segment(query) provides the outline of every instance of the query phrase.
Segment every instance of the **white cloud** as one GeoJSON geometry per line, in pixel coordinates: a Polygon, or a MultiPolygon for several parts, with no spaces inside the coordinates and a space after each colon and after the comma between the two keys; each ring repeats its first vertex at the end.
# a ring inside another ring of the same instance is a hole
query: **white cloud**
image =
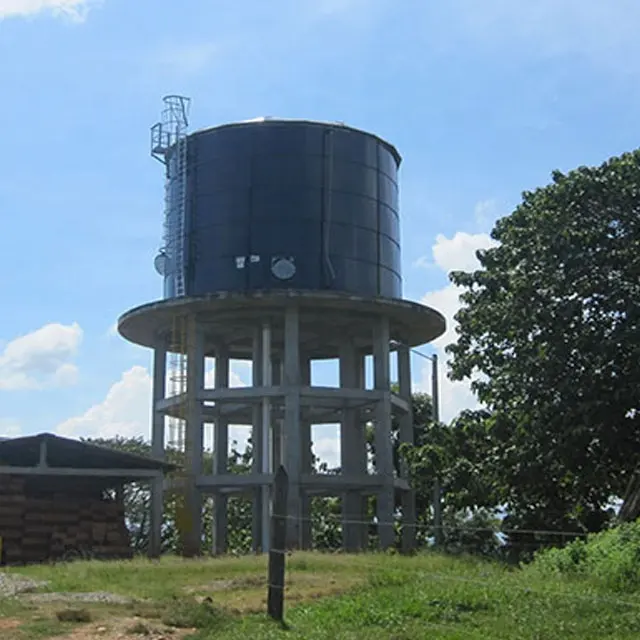
{"type": "Polygon", "coordinates": [[[76,354],[84,333],[78,324],[65,325],[57,323],[50,323],[35,331],[8,342],[0,356],[0,390],[34,389],[52,386],[70,386],[77,381],[77,367],[70,361],[76,354]]]}
{"type": "MultiPolygon", "coordinates": [[[[151,412],[151,393],[152,381],[149,372],[145,367],[136,365],[123,373],[120,379],[111,386],[103,401],[91,407],[81,415],[67,419],[56,427],[56,432],[67,437],[100,437],[109,438],[117,436],[150,438],[151,412]]],[[[231,370],[230,377],[231,386],[247,386],[237,372],[231,370]]],[[[246,433],[241,429],[235,430],[231,428],[230,438],[246,443],[246,433]]],[[[212,386],[214,381],[214,370],[208,370],[206,374],[206,386],[212,386]]]]}
{"type": "Polygon", "coordinates": [[[55,16],[60,17],[65,17],[74,21],[82,22],[86,17],[87,13],[91,6],[97,4],[97,0],[0,0],[0,19],[14,17],[27,17],[42,13],[50,13],[55,16]]]}
{"type": "MultiPolygon", "coordinates": [[[[456,341],[456,325],[454,317],[460,307],[459,297],[461,290],[451,283],[445,287],[427,293],[422,299],[422,303],[434,308],[441,312],[446,317],[447,327],[445,334],[432,343],[439,357],[440,364],[439,379],[441,420],[448,422],[458,415],[461,410],[477,408],[478,403],[467,382],[456,382],[449,380],[446,374],[448,358],[444,350],[446,346],[456,341]]],[[[436,237],[436,241],[432,248],[433,264],[446,273],[455,270],[472,271],[480,266],[475,254],[477,250],[495,246],[496,242],[486,233],[472,234],[458,232],[450,239],[441,234],[436,237]]],[[[431,390],[431,363],[423,368],[421,380],[416,385],[418,389],[431,390]]]]}
{"type": "Polygon", "coordinates": [[[448,276],[449,272],[457,270],[470,271],[476,268],[478,263],[474,253],[479,249],[485,249],[496,244],[487,233],[472,234],[465,232],[456,232],[454,236],[450,239],[441,234],[436,237],[436,241],[432,248],[432,258],[425,256],[420,257],[414,262],[414,266],[426,268],[436,268],[445,272],[448,276]]]}
{"type": "Polygon", "coordinates": [[[53,386],[60,387],[65,387],[77,385],[79,372],[77,366],[71,363],[64,363],[56,370],[53,376],[53,386]]]}
{"type": "Polygon", "coordinates": [[[78,437],[113,437],[117,436],[130,437],[144,435],[148,437],[150,425],[151,379],[146,367],[135,366],[122,374],[120,380],[111,386],[102,402],[91,407],[82,415],[68,419],[56,427],[56,432],[63,436],[78,437]]]}
{"type": "Polygon", "coordinates": [[[19,423],[13,419],[5,418],[0,418],[0,437],[5,438],[13,438],[18,437],[22,435],[22,429],[19,423]]]}
{"type": "Polygon", "coordinates": [[[440,234],[436,237],[436,242],[432,248],[433,259],[436,265],[447,273],[457,270],[470,271],[478,267],[478,262],[475,255],[477,250],[486,249],[497,244],[486,233],[472,234],[457,231],[451,240],[440,234]]]}
{"type": "Polygon", "coordinates": [[[421,256],[415,260],[411,265],[416,268],[421,268],[430,269],[435,267],[435,265],[428,256],[421,256]]]}
{"type": "Polygon", "coordinates": [[[341,454],[340,431],[339,425],[313,425],[312,430],[312,450],[314,455],[318,458],[320,463],[326,462],[329,468],[335,468],[341,465],[341,454]]]}

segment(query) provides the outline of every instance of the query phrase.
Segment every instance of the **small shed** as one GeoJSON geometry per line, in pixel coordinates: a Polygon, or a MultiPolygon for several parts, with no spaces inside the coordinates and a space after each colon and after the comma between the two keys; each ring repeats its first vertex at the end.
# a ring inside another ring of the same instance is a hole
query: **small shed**
{"type": "Polygon", "coordinates": [[[98,558],[127,558],[133,555],[126,523],[122,488],[127,482],[148,481],[162,477],[172,466],[160,460],[123,452],[47,433],[0,441],[0,537],[2,541],[1,564],[23,564],[80,556],[98,558]]]}

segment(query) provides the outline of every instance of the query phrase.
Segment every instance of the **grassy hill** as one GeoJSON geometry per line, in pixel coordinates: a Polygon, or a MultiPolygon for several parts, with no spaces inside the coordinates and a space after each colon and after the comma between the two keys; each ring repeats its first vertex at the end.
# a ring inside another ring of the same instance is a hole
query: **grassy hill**
{"type": "Polygon", "coordinates": [[[266,557],[189,560],[168,557],[158,562],[143,560],[110,563],[88,562],[20,569],[19,574],[49,581],[48,592],[108,592],[137,599],[129,604],[104,603],[67,603],[45,600],[54,596],[37,596],[0,600],[0,636],[5,640],[23,640],[53,636],[77,640],[90,639],[176,638],[261,640],[282,638],[307,640],[376,638],[394,640],[496,638],[552,640],[556,638],[621,639],[640,637],[640,596],[624,594],[606,584],[577,575],[566,576],[555,566],[548,570],[537,565],[519,570],[471,559],[454,558],[431,554],[410,557],[382,554],[347,555],[300,553],[288,557],[286,630],[265,618],[266,557]],[[60,613],[72,621],[57,620],[60,613]]]}

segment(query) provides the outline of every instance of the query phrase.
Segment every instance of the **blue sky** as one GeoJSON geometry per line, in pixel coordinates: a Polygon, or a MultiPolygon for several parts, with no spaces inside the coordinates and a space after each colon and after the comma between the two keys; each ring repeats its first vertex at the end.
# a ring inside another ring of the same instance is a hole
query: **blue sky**
{"type": "MultiPolygon", "coordinates": [[[[158,117],[163,94],[180,93],[191,96],[193,128],[264,115],[337,120],[378,133],[396,145],[403,156],[401,194],[405,296],[435,305],[451,316],[457,305],[457,293],[448,285],[447,270],[474,266],[474,249],[485,246],[494,219],[512,210],[523,191],[546,183],[552,169],[595,163],[636,146],[640,131],[640,4],[635,0],[540,0],[536,3],[479,0],[292,0],[216,2],[193,0],[183,5],[149,0],[0,0],[0,218],[0,292],[3,302],[0,323],[0,435],[53,431],[75,435],[147,433],[149,352],[126,343],[110,331],[117,316],[128,308],[161,296],[161,283],[152,266],[162,231],[162,168],[148,156],[149,127],[158,117]]],[[[466,386],[442,382],[445,419],[474,402],[466,386]]],[[[415,361],[415,386],[429,385],[423,361],[415,361]]],[[[330,456],[334,443],[318,444],[330,456]]],[[[456,336],[451,330],[437,348],[456,336]]]]}

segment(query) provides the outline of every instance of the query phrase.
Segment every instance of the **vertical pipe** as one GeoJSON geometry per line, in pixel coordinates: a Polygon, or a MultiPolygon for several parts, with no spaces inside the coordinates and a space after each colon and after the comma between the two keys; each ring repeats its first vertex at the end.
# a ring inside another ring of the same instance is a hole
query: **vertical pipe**
{"type": "MultiPolygon", "coordinates": [[[[271,457],[271,467],[275,473],[280,464],[283,464],[284,430],[282,417],[276,420],[272,418],[272,423],[271,436],[272,440],[271,457]]],[[[277,387],[282,385],[283,377],[283,363],[280,354],[276,355],[272,355],[272,385],[277,387]]]]}
{"type": "MultiPolygon", "coordinates": [[[[165,456],[165,418],[163,413],[157,409],[159,403],[165,398],[166,380],[166,347],[159,339],[154,349],[153,360],[152,414],[152,454],[155,459],[164,460],[165,456]]],[[[149,556],[155,558],[159,557],[161,553],[161,534],[163,514],[164,477],[160,476],[152,480],[151,487],[149,556]]]]}
{"type": "Polygon", "coordinates": [[[374,338],[374,386],[381,396],[376,405],[375,440],[376,456],[376,471],[382,481],[382,485],[378,492],[377,499],[377,512],[379,539],[380,546],[384,549],[393,546],[395,539],[393,520],[395,501],[393,454],[391,437],[392,415],[390,380],[390,345],[389,322],[388,317],[380,317],[375,325],[374,338]]]}
{"type": "Polygon", "coordinates": [[[322,219],[322,237],[323,257],[326,270],[330,278],[329,282],[325,281],[325,286],[330,286],[335,279],[335,273],[330,254],[331,250],[330,241],[332,210],[333,180],[333,129],[330,128],[325,131],[324,150],[324,173],[322,219]]]}
{"type": "MultiPolygon", "coordinates": [[[[362,418],[358,421],[357,444],[354,458],[356,459],[358,471],[364,476],[369,474],[367,436],[368,420],[362,418]]],[[[365,550],[369,547],[369,524],[367,523],[369,502],[369,493],[360,494],[358,513],[362,513],[361,523],[358,530],[359,547],[365,550]]],[[[356,377],[357,388],[362,389],[366,389],[366,355],[362,352],[357,353],[356,365],[357,379],[356,377]]]]}
{"type": "Polygon", "coordinates": [[[294,306],[288,306],[285,312],[284,343],[284,359],[283,382],[285,396],[284,427],[283,432],[284,452],[283,461],[288,474],[289,485],[287,503],[287,548],[296,548],[300,542],[301,520],[301,489],[302,443],[300,429],[301,396],[300,391],[301,382],[300,367],[300,321],[298,308],[294,306]]]}
{"type": "MultiPolygon", "coordinates": [[[[311,549],[312,545],[311,498],[309,493],[303,488],[301,488],[301,504],[300,511],[301,515],[300,536],[300,547],[303,549],[311,549]]],[[[311,432],[311,423],[307,414],[302,421],[300,426],[301,436],[301,450],[302,474],[311,474],[313,470],[311,432]]],[[[302,386],[311,387],[311,360],[306,354],[301,354],[300,359],[300,381],[302,386]]]]}
{"type": "MultiPolygon", "coordinates": [[[[400,417],[399,434],[401,443],[414,444],[413,412],[411,386],[411,373],[410,348],[402,343],[398,348],[398,368],[399,394],[408,404],[408,410],[400,417]]],[[[409,471],[405,461],[401,458],[400,465],[401,476],[409,482],[409,490],[402,493],[402,504],[403,524],[401,545],[402,551],[406,553],[415,548],[416,534],[416,513],[415,492],[412,486],[409,471]]]]}
{"type": "MultiPolygon", "coordinates": [[[[434,538],[436,546],[440,546],[443,542],[444,538],[442,524],[441,486],[439,477],[436,476],[433,489],[433,497],[434,519],[435,534],[434,538]]],[[[438,374],[438,358],[437,354],[433,354],[432,359],[432,402],[433,420],[436,425],[439,423],[439,397],[438,374]]]]}
{"type": "MultiPolygon", "coordinates": [[[[252,473],[255,478],[261,477],[263,444],[262,421],[262,405],[254,404],[252,411],[252,473]]],[[[255,553],[259,552],[262,547],[262,487],[258,486],[253,489],[252,510],[252,548],[255,553]]],[[[253,339],[252,360],[252,385],[254,389],[262,386],[262,329],[256,326],[253,339]]]]}
{"type": "MultiPolygon", "coordinates": [[[[270,473],[271,431],[271,404],[269,396],[263,396],[262,401],[262,455],[261,464],[262,480],[266,483],[266,477],[270,473]]],[[[271,339],[272,335],[270,322],[264,321],[262,328],[262,386],[266,388],[272,386],[271,339]]],[[[269,551],[270,528],[270,488],[268,484],[262,484],[262,550],[264,554],[269,551]]]]}

